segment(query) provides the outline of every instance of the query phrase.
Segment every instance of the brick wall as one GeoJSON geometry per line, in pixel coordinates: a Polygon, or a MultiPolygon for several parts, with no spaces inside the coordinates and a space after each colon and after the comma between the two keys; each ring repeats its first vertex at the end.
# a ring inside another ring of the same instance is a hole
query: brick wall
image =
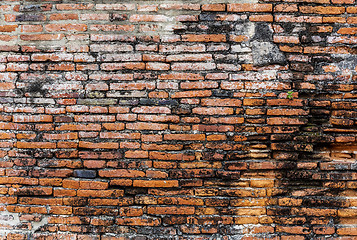
{"type": "Polygon", "coordinates": [[[2,0],[0,4],[0,240],[50,239],[86,240],[203,239],[274,239],[278,240],[323,239],[349,240],[357,239],[357,145],[356,140],[357,126],[357,67],[357,9],[355,0],[223,1],[160,1],[86,1],[82,3],[56,0],[26,1],[2,0]]]}

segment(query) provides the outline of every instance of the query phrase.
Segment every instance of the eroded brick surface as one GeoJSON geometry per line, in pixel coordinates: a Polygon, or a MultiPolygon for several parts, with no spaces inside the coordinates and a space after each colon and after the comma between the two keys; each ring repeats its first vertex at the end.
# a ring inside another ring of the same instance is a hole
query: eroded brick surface
{"type": "Polygon", "coordinates": [[[92,1],[82,2],[60,1],[9,1],[0,1],[0,168],[0,239],[8,240],[41,239],[102,240],[157,239],[298,239],[331,239],[348,240],[357,238],[356,161],[357,105],[356,98],[357,10],[355,0],[221,1],[92,1]]]}

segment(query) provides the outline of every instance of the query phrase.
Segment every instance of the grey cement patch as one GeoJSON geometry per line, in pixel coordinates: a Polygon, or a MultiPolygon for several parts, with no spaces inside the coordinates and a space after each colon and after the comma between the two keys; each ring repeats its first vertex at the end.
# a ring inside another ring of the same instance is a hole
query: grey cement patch
{"type": "Polygon", "coordinates": [[[286,59],[284,55],[279,49],[276,45],[270,42],[263,42],[253,41],[252,44],[253,64],[257,66],[261,66],[275,64],[280,64],[282,65],[287,63],[286,59]]]}

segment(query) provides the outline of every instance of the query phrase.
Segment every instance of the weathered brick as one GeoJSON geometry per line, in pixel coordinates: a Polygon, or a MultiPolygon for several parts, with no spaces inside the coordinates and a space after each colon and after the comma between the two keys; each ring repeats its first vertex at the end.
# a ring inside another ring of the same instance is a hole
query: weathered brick
{"type": "Polygon", "coordinates": [[[57,32],[61,31],[72,32],[82,32],[87,30],[87,25],[83,24],[46,24],[45,27],[46,31],[51,32],[57,32]]]}
{"type": "Polygon", "coordinates": [[[192,111],[192,113],[203,115],[228,115],[233,114],[233,110],[232,108],[228,108],[219,107],[215,108],[194,108],[192,111]]]}
{"type": "Polygon", "coordinates": [[[227,11],[230,12],[271,12],[272,10],[272,4],[262,4],[244,3],[235,3],[231,4],[228,4],[227,7],[227,11]]]}
{"type": "Polygon", "coordinates": [[[16,145],[17,148],[27,148],[31,149],[32,148],[37,149],[35,148],[44,149],[52,149],[56,148],[56,143],[48,142],[17,142],[16,145]]]}
{"type": "Polygon", "coordinates": [[[178,185],[178,181],[176,180],[149,180],[151,181],[145,180],[134,180],[133,182],[133,186],[136,187],[156,188],[164,188],[177,187],[178,185]]]}
{"type": "Polygon", "coordinates": [[[116,223],[120,225],[137,226],[158,226],[160,223],[161,222],[159,218],[142,218],[132,217],[130,218],[118,218],[116,219],[116,223]]]}
{"type": "Polygon", "coordinates": [[[225,11],[226,7],[226,5],[224,4],[205,4],[201,6],[203,12],[204,11],[225,11]]]}
{"type": "Polygon", "coordinates": [[[52,1],[44,3],[5,1],[0,6],[3,17],[0,27],[0,169],[0,221],[3,232],[0,239],[42,239],[113,240],[158,238],[203,239],[209,238],[276,239],[336,238],[340,240],[354,238],[356,220],[354,192],[357,187],[354,160],[356,156],[356,68],[354,58],[356,54],[356,9],[354,0],[233,1],[191,2],[174,0],[166,2],[150,1],[76,3],[52,1]]]}
{"type": "Polygon", "coordinates": [[[98,10],[133,10],[135,8],[135,4],[127,3],[123,3],[125,4],[96,4],[95,7],[98,10]]]}
{"type": "Polygon", "coordinates": [[[194,208],[192,207],[149,207],[148,210],[147,210],[149,214],[157,215],[168,214],[188,215],[190,215],[194,214],[194,208]]]}
{"type": "Polygon", "coordinates": [[[319,7],[305,6],[300,6],[299,8],[300,12],[305,13],[322,14],[341,14],[345,12],[345,8],[343,7],[323,7],[317,6],[319,7]]]}
{"type": "Polygon", "coordinates": [[[81,141],[79,143],[79,147],[83,148],[94,149],[98,148],[105,149],[115,149],[119,148],[119,144],[114,142],[105,142],[97,143],[81,141]]]}

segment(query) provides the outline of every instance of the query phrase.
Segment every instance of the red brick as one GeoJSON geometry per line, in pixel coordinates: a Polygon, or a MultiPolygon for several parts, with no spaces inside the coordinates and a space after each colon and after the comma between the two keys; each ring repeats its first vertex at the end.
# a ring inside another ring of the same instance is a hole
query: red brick
{"type": "Polygon", "coordinates": [[[46,142],[17,142],[16,145],[17,148],[31,148],[48,149],[52,149],[56,148],[56,143],[46,142]]]}
{"type": "Polygon", "coordinates": [[[212,95],[212,92],[208,90],[205,90],[201,91],[191,91],[177,92],[175,93],[170,97],[175,98],[188,98],[203,97],[207,97],[212,95]]]}
{"type": "Polygon", "coordinates": [[[55,128],[57,129],[55,130],[68,131],[99,131],[101,129],[101,125],[99,124],[64,124],[55,128]]]}
{"type": "Polygon", "coordinates": [[[226,81],[222,81],[221,86],[222,89],[232,89],[230,90],[238,89],[236,90],[240,89],[243,89],[244,85],[244,83],[240,82],[226,81]]]}
{"type": "Polygon", "coordinates": [[[216,64],[214,63],[175,63],[171,64],[171,70],[184,71],[191,71],[196,70],[194,71],[207,70],[211,70],[216,69],[216,64]]]}
{"type": "Polygon", "coordinates": [[[75,65],[71,63],[61,63],[59,64],[51,64],[48,66],[48,70],[53,71],[74,71],[75,69],[75,65]]]}
{"type": "Polygon", "coordinates": [[[0,32],[12,32],[16,30],[18,26],[19,25],[0,25],[0,32]]]}
{"type": "Polygon", "coordinates": [[[203,134],[170,134],[168,135],[164,135],[164,140],[173,140],[190,141],[204,141],[205,139],[205,135],[203,134]]]}
{"type": "Polygon", "coordinates": [[[97,10],[134,10],[135,6],[135,4],[129,3],[125,3],[121,4],[96,4],[95,6],[97,10]]]}
{"type": "Polygon", "coordinates": [[[160,225],[160,221],[161,222],[159,218],[143,218],[131,217],[129,218],[118,218],[116,219],[116,223],[119,225],[138,226],[156,226],[160,225]]]}
{"type": "Polygon", "coordinates": [[[166,124],[149,123],[143,122],[137,122],[135,123],[127,123],[126,126],[127,129],[140,130],[164,130],[168,128],[168,125],[166,124]]]}
{"type": "Polygon", "coordinates": [[[300,12],[304,13],[321,14],[341,14],[345,12],[345,8],[343,7],[324,7],[320,6],[316,7],[308,6],[300,6],[299,8],[300,12]]]}
{"type": "Polygon", "coordinates": [[[192,113],[203,115],[229,115],[233,114],[233,110],[232,108],[228,108],[219,107],[215,108],[196,108],[192,109],[192,113]]]}
{"type": "Polygon", "coordinates": [[[249,16],[249,20],[253,22],[273,22],[274,20],[274,16],[269,14],[264,14],[266,15],[253,15],[249,16]]]}
{"type": "Polygon", "coordinates": [[[323,23],[346,23],[346,18],[344,17],[323,17],[323,23]]]}
{"type": "Polygon", "coordinates": [[[96,148],[103,149],[117,149],[119,148],[119,144],[114,142],[103,142],[97,143],[81,141],[79,143],[79,147],[83,148],[94,149],[98,149],[96,148]]]}
{"type": "Polygon", "coordinates": [[[146,66],[145,63],[129,62],[125,63],[105,63],[101,64],[101,68],[102,70],[111,71],[118,70],[129,69],[134,70],[145,69],[146,66]]]}
{"type": "Polygon", "coordinates": [[[159,79],[164,80],[203,80],[204,78],[201,74],[187,73],[173,73],[171,74],[161,74],[159,77],[159,79]]]}
{"type": "Polygon", "coordinates": [[[49,18],[51,21],[66,20],[78,20],[79,18],[78,19],[78,14],[72,13],[54,13],[56,14],[51,14],[49,18]]]}
{"type": "Polygon", "coordinates": [[[276,117],[278,118],[269,118],[267,119],[267,123],[270,125],[302,125],[306,123],[307,121],[306,119],[292,118],[280,118],[276,117]]]}
{"type": "Polygon", "coordinates": [[[178,123],[180,118],[178,116],[174,116],[168,115],[170,116],[150,115],[139,115],[138,120],[141,121],[158,122],[169,122],[178,123]]]}
{"type": "Polygon", "coordinates": [[[88,10],[93,8],[94,6],[94,4],[88,3],[89,4],[85,3],[81,3],[79,4],[56,4],[56,9],[61,10],[88,10]]]}
{"type": "Polygon", "coordinates": [[[111,25],[103,24],[101,25],[91,25],[90,28],[91,31],[121,31],[130,32],[135,30],[135,25],[111,25]]]}
{"type": "Polygon", "coordinates": [[[80,19],[83,21],[99,21],[104,20],[102,21],[109,20],[109,14],[107,13],[89,13],[87,14],[82,14],[80,15],[80,19]]]}
{"type": "Polygon", "coordinates": [[[203,82],[182,82],[180,86],[183,89],[199,89],[214,88],[218,88],[218,83],[216,82],[210,82],[207,81],[203,82]]]}
{"type": "Polygon", "coordinates": [[[271,12],[272,10],[272,4],[261,4],[243,3],[235,3],[231,4],[228,4],[227,7],[227,11],[230,12],[271,12]]]}
{"type": "Polygon", "coordinates": [[[224,4],[205,4],[203,5],[202,6],[202,11],[225,11],[226,7],[226,5],[224,4]]]}
{"type": "Polygon", "coordinates": [[[126,178],[131,177],[131,178],[144,177],[145,175],[146,174],[142,171],[134,170],[121,169],[117,169],[119,170],[100,170],[98,174],[102,177],[111,177],[109,178],[118,177],[124,177],[122,178],[128,177],[126,178]]]}
{"type": "Polygon", "coordinates": [[[153,89],[155,88],[155,84],[148,82],[137,82],[135,83],[114,83],[110,84],[110,89],[113,90],[140,90],[149,89],[153,89]]]}
{"type": "Polygon", "coordinates": [[[129,19],[130,22],[165,22],[169,21],[169,18],[167,16],[163,15],[158,15],[160,14],[154,15],[145,15],[133,14],[129,19]]]}
{"type": "Polygon", "coordinates": [[[31,35],[20,35],[20,39],[26,41],[52,41],[59,40],[63,39],[64,35],[62,34],[33,34],[31,35]]]}
{"type": "Polygon", "coordinates": [[[351,4],[355,3],[355,0],[332,0],[330,1],[334,4],[351,4]]]}
{"type": "Polygon", "coordinates": [[[43,139],[50,140],[69,140],[69,139],[73,140],[74,139],[78,139],[78,134],[76,133],[71,133],[55,134],[50,134],[46,133],[43,135],[43,139]]]}
{"type": "Polygon", "coordinates": [[[279,4],[274,7],[274,11],[277,12],[297,12],[298,10],[297,4],[279,4]]]}
{"type": "Polygon", "coordinates": [[[342,235],[357,236],[357,228],[351,227],[347,227],[343,228],[338,228],[337,230],[337,234],[342,235]]]}
{"type": "Polygon", "coordinates": [[[222,34],[209,34],[211,35],[205,34],[196,35],[192,34],[187,34],[189,35],[182,35],[182,41],[195,42],[225,42],[226,40],[226,36],[222,34]]]}
{"type": "Polygon", "coordinates": [[[110,197],[122,197],[124,193],[123,190],[78,190],[77,192],[77,196],[82,197],[92,197],[90,198],[97,197],[101,198],[110,197]]]}
{"type": "Polygon", "coordinates": [[[160,4],[160,9],[169,10],[196,10],[196,11],[200,10],[200,6],[199,4],[191,3],[163,3],[165,4],[160,4]]]}
{"type": "Polygon", "coordinates": [[[107,182],[93,181],[80,181],[79,184],[79,188],[82,189],[106,189],[108,188],[108,184],[107,182]]]}
{"type": "Polygon", "coordinates": [[[124,207],[120,209],[120,214],[121,216],[134,217],[142,216],[143,214],[143,210],[140,208],[126,207],[124,207]]]}
{"type": "Polygon", "coordinates": [[[186,215],[190,215],[194,214],[195,211],[194,207],[148,207],[148,211],[147,209],[148,214],[158,215],[171,214],[186,215]]]}
{"type": "Polygon", "coordinates": [[[28,64],[14,63],[8,63],[6,66],[6,71],[21,72],[27,71],[29,69],[29,65],[28,64]]]}
{"type": "Polygon", "coordinates": [[[357,13],[357,7],[347,7],[346,9],[347,13],[357,13]]]}
{"type": "Polygon", "coordinates": [[[46,31],[51,32],[57,32],[61,31],[72,32],[82,32],[87,30],[87,25],[83,24],[46,24],[45,27],[46,31]]]}
{"type": "Polygon", "coordinates": [[[125,124],[123,123],[103,123],[102,125],[104,129],[109,130],[123,130],[125,128],[125,124]]]}
{"type": "Polygon", "coordinates": [[[87,115],[78,115],[73,117],[76,122],[114,122],[115,120],[115,116],[96,115],[91,115],[93,116],[87,115]]]}
{"type": "Polygon", "coordinates": [[[178,181],[176,180],[134,180],[133,182],[133,186],[136,187],[156,188],[164,188],[177,187],[178,185],[178,181]]]}
{"type": "Polygon", "coordinates": [[[276,15],[275,17],[275,21],[280,22],[301,22],[318,23],[322,23],[322,17],[320,16],[298,16],[298,17],[287,15],[276,15]]]}
{"type": "Polygon", "coordinates": [[[14,83],[0,83],[0,90],[8,90],[16,88],[15,87],[14,83]]]}
{"type": "Polygon", "coordinates": [[[126,151],[125,153],[125,157],[128,158],[148,158],[148,152],[146,151],[126,151]]]}

